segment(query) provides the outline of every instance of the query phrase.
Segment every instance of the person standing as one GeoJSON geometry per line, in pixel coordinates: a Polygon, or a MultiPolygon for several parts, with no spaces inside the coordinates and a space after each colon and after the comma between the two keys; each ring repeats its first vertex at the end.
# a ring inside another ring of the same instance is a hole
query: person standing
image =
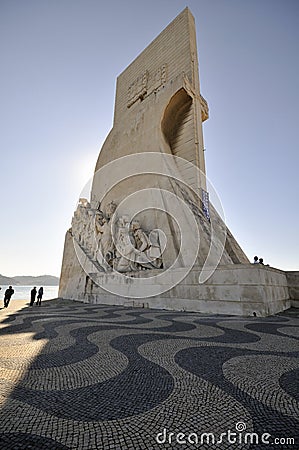
{"type": "Polygon", "coordinates": [[[5,308],[8,307],[10,301],[13,294],[14,294],[14,290],[13,290],[12,286],[8,286],[10,287],[7,289],[6,289],[4,297],[4,306],[5,308]]]}
{"type": "Polygon", "coordinates": [[[36,296],[37,292],[36,287],[34,287],[31,291],[31,297],[30,306],[33,306],[36,296]]]}
{"type": "Polygon", "coordinates": [[[43,294],[43,287],[40,287],[38,291],[37,300],[37,305],[40,306],[41,306],[41,302],[43,294]]]}

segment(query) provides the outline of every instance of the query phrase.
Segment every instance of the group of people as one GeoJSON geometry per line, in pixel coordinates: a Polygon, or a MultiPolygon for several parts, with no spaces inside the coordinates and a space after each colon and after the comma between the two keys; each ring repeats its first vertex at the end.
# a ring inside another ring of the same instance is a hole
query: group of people
{"type": "Polygon", "coordinates": [[[264,265],[264,263],[263,258],[258,258],[258,256],[254,256],[254,260],[253,264],[260,264],[264,265]]]}
{"type": "Polygon", "coordinates": [[[43,294],[43,287],[40,287],[38,291],[37,290],[35,286],[31,291],[30,307],[31,305],[32,307],[34,303],[37,298],[36,305],[38,306],[41,306],[41,302],[43,294]],[[37,297],[36,296],[37,293],[37,297]]]}
{"type": "MultiPolygon", "coordinates": [[[[35,286],[31,291],[30,300],[30,306],[34,306],[33,305],[36,299],[37,300],[36,304],[38,305],[36,306],[41,306],[41,302],[43,295],[43,287],[40,287],[38,291],[37,290],[35,286]]],[[[10,286],[5,290],[4,297],[4,308],[7,308],[10,302],[11,298],[14,293],[14,289],[10,286]]],[[[1,291],[1,286],[0,289],[1,291]]]]}

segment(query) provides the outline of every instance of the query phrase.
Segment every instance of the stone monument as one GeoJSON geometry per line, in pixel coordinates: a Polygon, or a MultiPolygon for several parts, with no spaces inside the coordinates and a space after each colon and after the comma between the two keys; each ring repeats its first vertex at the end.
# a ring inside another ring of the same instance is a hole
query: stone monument
{"type": "Polygon", "coordinates": [[[202,124],[209,116],[208,105],[200,90],[194,18],[187,7],[162,32],[118,77],[117,84],[113,127],[100,152],[92,182],[90,199],[80,198],[70,228],[66,234],[59,293],[60,297],[94,303],[131,305],[135,306],[220,313],[266,315],[285,309],[289,306],[287,285],[284,273],[275,269],[253,266],[227,228],[219,210],[220,204],[216,194],[206,178],[202,124]]]}

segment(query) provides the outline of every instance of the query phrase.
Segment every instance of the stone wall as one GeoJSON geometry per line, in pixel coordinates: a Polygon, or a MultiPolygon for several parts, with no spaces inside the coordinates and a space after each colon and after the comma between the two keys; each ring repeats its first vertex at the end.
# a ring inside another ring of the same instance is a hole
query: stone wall
{"type": "Polygon", "coordinates": [[[291,302],[291,306],[299,308],[299,271],[287,271],[286,274],[287,279],[289,288],[289,294],[291,302]]]}

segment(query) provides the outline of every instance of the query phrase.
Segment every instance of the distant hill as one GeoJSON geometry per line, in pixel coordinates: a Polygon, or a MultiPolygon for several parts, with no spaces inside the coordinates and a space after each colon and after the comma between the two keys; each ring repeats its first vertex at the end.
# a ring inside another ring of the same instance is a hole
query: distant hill
{"type": "Polygon", "coordinates": [[[5,285],[18,284],[20,284],[15,282],[14,278],[4,276],[0,274],[0,285],[5,285]]]}
{"type": "Polygon", "coordinates": [[[2,275],[0,275],[0,284],[5,285],[11,285],[32,286],[36,285],[43,286],[55,286],[59,285],[59,278],[54,276],[49,275],[33,276],[24,276],[6,277],[2,275]]]}

